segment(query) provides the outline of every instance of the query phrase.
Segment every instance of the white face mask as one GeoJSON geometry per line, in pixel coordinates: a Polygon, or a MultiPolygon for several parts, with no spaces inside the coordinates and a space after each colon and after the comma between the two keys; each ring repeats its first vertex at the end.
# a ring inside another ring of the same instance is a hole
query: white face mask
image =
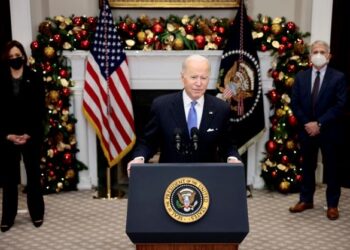
{"type": "Polygon", "coordinates": [[[316,53],[318,54],[313,54],[311,57],[311,62],[317,67],[321,67],[325,65],[325,64],[329,62],[328,61],[326,57],[324,57],[326,56],[320,53],[316,53]]]}

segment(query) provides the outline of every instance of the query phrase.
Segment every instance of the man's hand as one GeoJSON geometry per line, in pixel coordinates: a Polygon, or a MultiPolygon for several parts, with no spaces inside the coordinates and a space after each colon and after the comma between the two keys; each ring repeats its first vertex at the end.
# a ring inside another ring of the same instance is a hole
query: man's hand
{"type": "Polygon", "coordinates": [[[317,122],[318,121],[312,121],[314,122],[309,122],[304,125],[304,127],[309,136],[313,137],[319,134],[320,132],[320,128],[317,122]]]}
{"type": "Polygon", "coordinates": [[[28,140],[30,139],[30,136],[26,134],[20,135],[10,134],[5,138],[10,141],[14,144],[17,145],[24,145],[27,141],[28,140]]]}
{"type": "Polygon", "coordinates": [[[144,162],[144,157],[136,157],[127,164],[127,172],[129,178],[130,176],[131,164],[143,164],[144,162]]]}
{"type": "Polygon", "coordinates": [[[228,157],[227,159],[227,163],[241,163],[241,161],[236,157],[230,156],[232,157],[228,157]]]}

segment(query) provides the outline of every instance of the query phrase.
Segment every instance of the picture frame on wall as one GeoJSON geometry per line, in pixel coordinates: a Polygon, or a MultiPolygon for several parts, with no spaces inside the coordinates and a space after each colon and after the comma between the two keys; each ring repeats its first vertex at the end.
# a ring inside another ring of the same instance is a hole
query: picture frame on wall
{"type": "MultiPolygon", "coordinates": [[[[194,8],[235,8],[239,7],[240,0],[108,0],[111,8],[194,8]]],[[[101,7],[102,0],[99,0],[101,7]]]]}

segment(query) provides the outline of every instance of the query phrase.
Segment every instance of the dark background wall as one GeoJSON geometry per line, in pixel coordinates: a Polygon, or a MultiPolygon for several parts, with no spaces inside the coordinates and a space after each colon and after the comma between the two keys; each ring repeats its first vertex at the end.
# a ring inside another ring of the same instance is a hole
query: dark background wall
{"type": "Polygon", "coordinates": [[[347,130],[345,135],[346,139],[346,144],[343,148],[343,162],[341,167],[342,169],[342,181],[344,187],[350,187],[350,164],[347,156],[349,153],[348,149],[350,140],[350,74],[350,39],[348,35],[350,29],[349,25],[350,23],[348,18],[350,6],[350,1],[340,0],[333,0],[332,30],[331,31],[331,52],[333,56],[331,60],[331,66],[345,73],[347,77],[348,87],[348,94],[349,94],[347,103],[346,114],[344,118],[344,123],[346,123],[347,130]]]}

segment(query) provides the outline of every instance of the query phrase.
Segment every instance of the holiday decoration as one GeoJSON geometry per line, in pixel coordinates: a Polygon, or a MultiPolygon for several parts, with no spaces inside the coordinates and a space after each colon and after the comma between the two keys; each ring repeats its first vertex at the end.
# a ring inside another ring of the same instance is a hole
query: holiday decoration
{"type": "MultiPolygon", "coordinates": [[[[70,79],[71,75],[68,63],[62,56],[62,50],[89,50],[95,30],[97,21],[97,17],[75,16],[68,17],[56,16],[43,21],[39,26],[39,36],[30,44],[33,56],[30,61],[33,68],[43,72],[46,88],[46,103],[48,111],[48,118],[47,137],[42,158],[42,182],[46,193],[75,189],[79,170],[85,167],[76,160],[77,144],[74,132],[75,119],[69,112],[69,98],[71,94],[70,88],[73,84],[70,79]]],[[[257,50],[264,52],[270,51],[274,60],[273,67],[269,72],[275,86],[267,94],[274,112],[271,118],[270,138],[266,143],[266,157],[262,161],[262,175],[267,186],[284,193],[297,191],[302,178],[300,164],[302,160],[299,151],[296,133],[297,120],[290,107],[290,95],[296,73],[309,67],[307,47],[302,39],[310,34],[300,32],[296,24],[279,17],[273,19],[267,16],[259,15],[256,20],[251,20],[253,27],[252,34],[257,50]]],[[[152,18],[143,15],[136,19],[129,17],[118,17],[115,24],[127,50],[215,50],[224,48],[227,40],[228,30],[234,21],[226,18],[219,18],[215,17],[207,18],[195,15],[179,17],[174,15],[167,17],[152,18]]]]}
{"type": "Polygon", "coordinates": [[[42,72],[46,91],[47,121],[46,133],[41,160],[41,180],[44,193],[54,193],[62,191],[76,190],[78,181],[78,171],[86,167],[75,158],[78,151],[74,131],[75,117],[69,112],[71,92],[69,88],[73,86],[71,79],[71,70],[67,61],[62,55],[62,50],[67,49],[89,49],[91,36],[95,30],[96,18],[88,17],[74,17],[68,18],[60,16],[43,21],[39,26],[39,33],[36,40],[31,43],[32,57],[29,61],[33,70],[42,72]]]}
{"type": "Polygon", "coordinates": [[[265,16],[259,15],[257,20],[253,21],[255,29],[253,35],[257,48],[263,51],[271,50],[274,61],[273,63],[274,67],[270,71],[270,75],[273,79],[274,87],[266,94],[271,103],[274,113],[270,118],[271,122],[270,137],[266,144],[266,156],[262,163],[262,175],[266,184],[269,188],[278,190],[283,193],[294,192],[299,190],[301,181],[300,156],[296,132],[297,120],[290,107],[290,101],[291,89],[294,83],[294,78],[296,73],[309,67],[308,58],[308,51],[306,46],[303,41],[303,38],[309,35],[308,33],[302,34],[294,22],[288,22],[283,18],[272,18],[265,16]]]}

